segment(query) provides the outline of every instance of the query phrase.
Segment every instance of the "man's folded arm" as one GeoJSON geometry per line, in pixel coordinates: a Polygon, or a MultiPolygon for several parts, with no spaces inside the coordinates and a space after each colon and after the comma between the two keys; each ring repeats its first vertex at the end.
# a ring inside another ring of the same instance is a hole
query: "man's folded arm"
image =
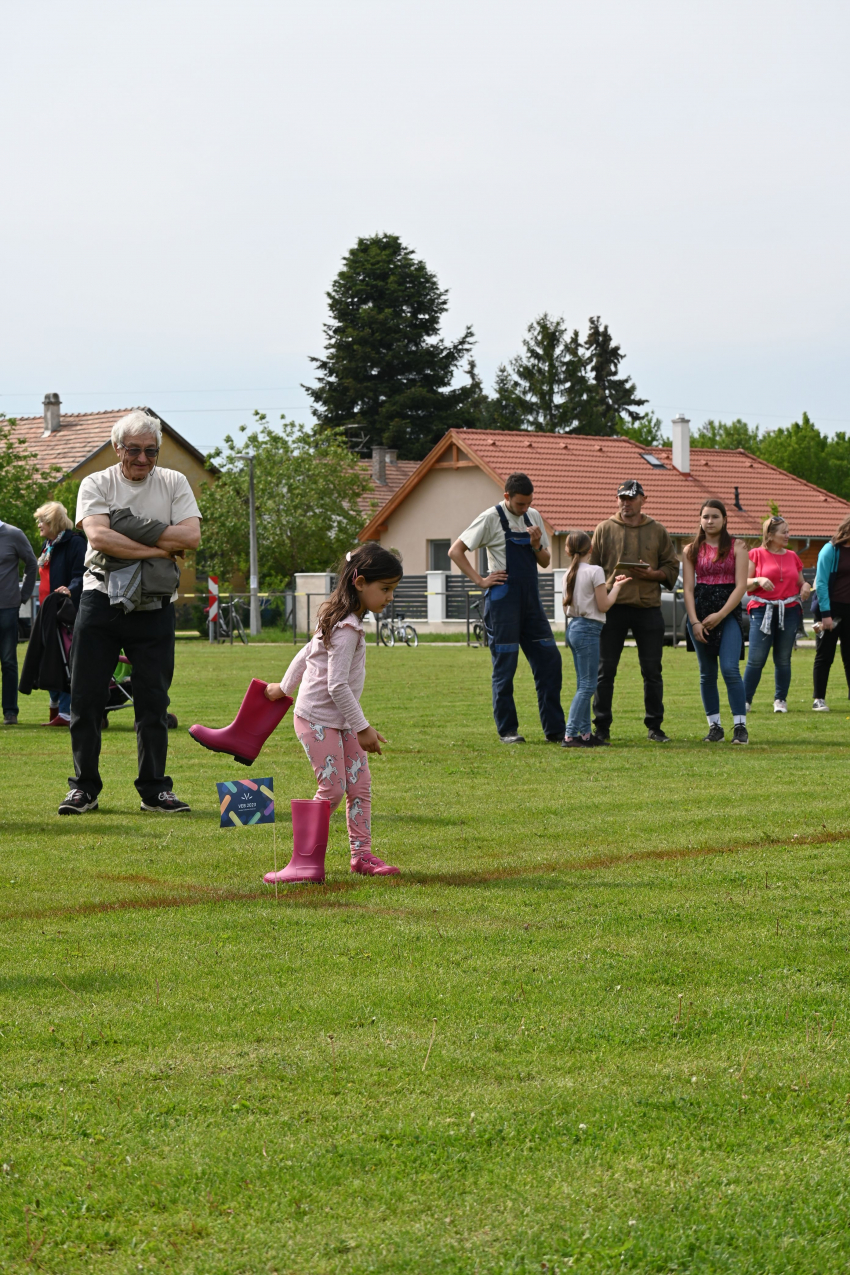
{"type": "Polygon", "coordinates": [[[170,556],[169,552],[158,546],[145,546],[112,529],[110,525],[110,518],[108,514],[91,514],[81,520],[81,525],[90,544],[96,551],[112,557],[130,560],[143,560],[170,556]]]}
{"type": "Polygon", "coordinates": [[[171,553],[187,550],[194,550],[199,546],[201,537],[201,520],[197,517],[189,517],[176,524],[169,525],[157,541],[157,547],[171,553]]]}

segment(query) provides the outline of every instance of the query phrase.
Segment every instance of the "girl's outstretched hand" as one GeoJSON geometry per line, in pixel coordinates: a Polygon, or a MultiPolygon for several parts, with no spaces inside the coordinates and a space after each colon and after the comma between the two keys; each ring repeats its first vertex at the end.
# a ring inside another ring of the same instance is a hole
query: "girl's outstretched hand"
{"type": "Polygon", "coordinates": [[[283,698],[285,693],[279,683],[270,683],[266,685],[264,694],[268,700],[273,701],[283,698]]]}
{"type": "Polygon", "coordinates": [[[370,726],[357,733],[358,742],[363,750],[368,753],[376,753],[382,756],[382,751],[380,747],[381,742],[386,743],[386,739],[377,732],[373,727],[370,726]]]}

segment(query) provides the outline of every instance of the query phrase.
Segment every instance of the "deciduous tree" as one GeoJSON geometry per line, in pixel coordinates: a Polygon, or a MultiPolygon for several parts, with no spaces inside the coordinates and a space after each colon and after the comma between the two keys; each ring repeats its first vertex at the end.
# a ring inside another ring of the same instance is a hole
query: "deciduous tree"
{"type": "Polygon", "coordinates": [[[205,521],[199,564],[228,580],[237,569],[247,576],[249,561],[248,466],[236,457],[248,451],[254,455],[259,567],[262,588],[283,588],[297,571],[322,571],[335,567],[342,554],[351,548],[368,515],[358,503],[371,488],[370,475],[348,448],[340,430],[310,430],[282,419],[280,429],[269,424],[264,413],[255,412],[257,429],[249,433],[244,425],[241,438],[226,437],[224,448],[217,448],[208,458],[221,471],[217,480],[203,487],[198,500],[205,521]]]}

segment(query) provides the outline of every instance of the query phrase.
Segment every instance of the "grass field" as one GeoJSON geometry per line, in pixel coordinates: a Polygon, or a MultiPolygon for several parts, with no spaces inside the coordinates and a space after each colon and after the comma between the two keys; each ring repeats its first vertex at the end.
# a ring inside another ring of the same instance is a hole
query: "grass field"
{"type": "Polygon", "coordinates": [[[278,863],[288,858],[287,797],[312,795],[311,775],[288,719],[250,772],[195,746],[184,726],[229,721],[250,675],[278,678],[291,650],[180,644],[172,703],[183,728],[171,737],[175,790],[193,803],[191,816],[171,820],[138,814],[131,715],[116,715],[106,737],[101,811],[75,819],[55,816],[69,770],[68,737],[35,726],[46,714],[46,695],[22,701],[21,726],[3,731],[0,1028],[0,1268],[5,1272],[353,1273],[370,1272],[839,1272],[849,1269],[850,1088],[847,984],[850,715],[839,665],[833,670],[830,716],[811,714],[811,651],[797,652],[787,718],[770,713],[771,687],[763,683],[747,749],[705,745],[694,655],[665,653],[668,746],[646,743],[634,649],[623,654],[611,750],[570,753],[542,742],[525,665],[517,689],[528,745],[507,749],[493,741],[487,652],[447,647],[369,651],[365,711],[392,743],[373,766],[375,851],[404,869],[396,880],[350,878],[342,816],[333,818],[327,885],[271,893],[260,880],[272,862],[272,828],[219,830],[215,779],[273,775],[279,803],[278,863]]]}

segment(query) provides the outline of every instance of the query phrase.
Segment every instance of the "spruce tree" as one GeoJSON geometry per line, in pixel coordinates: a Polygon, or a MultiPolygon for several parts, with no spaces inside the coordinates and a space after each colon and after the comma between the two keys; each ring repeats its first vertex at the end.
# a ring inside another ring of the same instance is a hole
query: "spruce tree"
{"type": "Polygon", "coordinates": [[[452,386],[455,375],[475,340],[470,326],[456,342],[445,342],[440,335],[440,324],[448,306],[448,292],[440,289],[437,277],[394,234],[361,237],[347,255],[327,295],[331,319],[325,326],[325,357],[311,359],[318,369],[317,385],[304,387],[314,402],[317,422],[326,427],[357,426],[371,443],[397,448],[401,459],[422,459],[449,427],[475,427],[475,385],[452,386]]]}
{"type": "Polygon", "coordinates": [[[588,389],[577,330],[570,337],[563,319],[544,313],[529,325],[523,344],[523,352],[498,369],[492,415],[495,428],[531,430],[554,433],[567,432],[574,428],[588,389]]]}
{"type": "Polygon", "coordinates": [[[585,373],[589,384],[587,393],[580,406],[576,433],[613,436],[619,434],[624,421],[633,423],[643,415],[642,410],[648,400],[639,398],[633,381],[627,376],[618,376],[619,368],[624,356],[619,345],[614,343],[607,325],[602,325],[598,316],[590,318],[588,334],[583,344],[585,373]]]}

